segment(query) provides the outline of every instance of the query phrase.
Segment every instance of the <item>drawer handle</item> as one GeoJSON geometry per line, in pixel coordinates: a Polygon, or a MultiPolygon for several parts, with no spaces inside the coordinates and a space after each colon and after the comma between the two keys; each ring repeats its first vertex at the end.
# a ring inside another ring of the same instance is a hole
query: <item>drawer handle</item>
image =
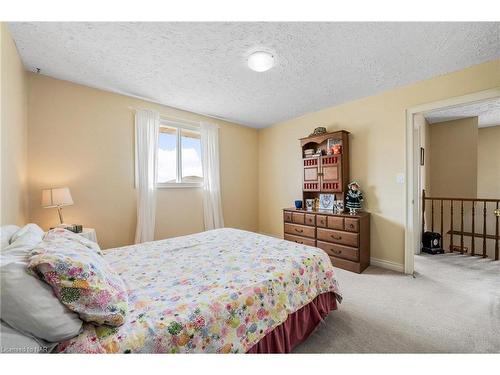
{"type": "Polygon", "coordinates": [[[296,240],[295,242],[299,244],[303,244],[303,242],[301,241],[296,240]]]}
{"type": "Polygon", "coordinates": [[[336,254],[340,254],[343,252],[340,250],[331,249],[332,252],[336,254]]]}
{"type": "Polygon", "coordinates": [[[294,228],[295,231],[299,233],[302,233],[304,231],[301,229],[294,228]]]}
{"type": "Polygon", "coordinates": [[[350,224],[349,226],[350,228],[354,228],[354,224],[350,224]]]}
{"type": "Polygon", "coordinates": [[[336,240],[340,240],[343,238],[340,236],[336,237],[335,235],[331,235],[332,238],[336,240]]]}

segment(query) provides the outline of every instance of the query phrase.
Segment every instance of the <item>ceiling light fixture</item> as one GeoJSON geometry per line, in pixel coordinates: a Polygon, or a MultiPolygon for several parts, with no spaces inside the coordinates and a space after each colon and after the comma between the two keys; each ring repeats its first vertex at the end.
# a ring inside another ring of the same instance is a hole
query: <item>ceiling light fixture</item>
{"type": "Polygon", "coordinates": [[[250,55],[248,59],[248,64],[249,68],[257,72],[262,72],[266,71],[270,69],[274,66],[275,60],[274,62],[274,57],[271,53],[267,52],[259,51],[260,52],[255,52],[250,55]]]}

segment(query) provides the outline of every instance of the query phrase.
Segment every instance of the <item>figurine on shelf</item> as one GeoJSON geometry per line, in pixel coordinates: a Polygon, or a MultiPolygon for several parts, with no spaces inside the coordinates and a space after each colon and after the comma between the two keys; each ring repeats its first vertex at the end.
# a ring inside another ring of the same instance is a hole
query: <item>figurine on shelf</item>
{"type": "Polygon", "coordinates": [[[332,147],[332,151],[334,155],[338,155],[342,153],[342,145],[340,144],[336,144],[332,147]]]}
{"type": "Polygon", "coordinates": [[[342,214],[344,211],[344,202],[341,200],[336,200],[334,203],[334,210],[336,214],[342,214]]]}
{"type": "Polygon", "coordinates": [[[318,211],[320,206],[320,202],[319,198],[316,197],[314,200],[314,210],[317,211],[318,211]]]}
{"type": "Polygon", "coordinates": [[[314,208],[314,204],[315,200],[313,199],[306,199],[306,210],[309,211],[313,211],[314,208]]]}
{"type": "Polygon", "coordinates": [[[324,134],[327,132],[326,127],[318,127],[314,129],[313,133],[312,133],[308,136],[316,136],[324,134]]]}
{"type": "Polygon", "coordinates": [[[358,210],[361,210],[361,202],[363,202],[363,195],[357,182],[353,181],[348,186],[348,190],[346,194],[346,206],[349,210],[349,214],[354,215],[356,214],[358,210]]]}

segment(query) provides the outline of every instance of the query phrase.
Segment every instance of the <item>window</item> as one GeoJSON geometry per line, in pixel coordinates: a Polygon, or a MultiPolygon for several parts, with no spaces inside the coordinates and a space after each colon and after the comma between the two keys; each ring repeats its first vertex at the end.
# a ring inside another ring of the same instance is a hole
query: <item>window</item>
{"type": "Polygon", "coordinates": [[[199,130],[185,125],[164,121],[161,122],[159,137],[158,164],[158,174],[157,183],[159,187],[201,186],[203,179],[201,156],[201,142],[199,130]]]}

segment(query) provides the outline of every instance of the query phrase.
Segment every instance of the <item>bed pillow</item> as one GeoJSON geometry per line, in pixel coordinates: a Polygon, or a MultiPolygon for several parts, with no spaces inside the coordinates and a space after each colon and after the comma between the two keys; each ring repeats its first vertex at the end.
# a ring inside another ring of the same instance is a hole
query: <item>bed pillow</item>
{"type": "Polygon", "coordinates": [[[23,334],[14,329],[1,320],[0,323],[0,349],[1,353],[21,353],[25,354],[38,353],[50,353],[57,344],[53,343],[46,343],[40,340],[23,334]]]}
{"type": "Polygon", "coordinates": [[[62,228],[55,228],[48,231],[44,238],[46,240],[53,240],[61,242],[64,240],[76,242],[81,245],[82,245],[88,249],[93,251],[99,255],[103,255],[101,249],[97,243],[82,236],[66,229],[62,228]]]}
{"type": "Polygon", "coordinates": [[[27,267],[36,275],[50,285],[61,302],[71,310],[79,314],[81,319],[88,322],[118,326],[125,322],[128,306],[127,293],[122,280],[110,267],[103,258],[95,252],[89,250],[81,243],[58,236],[53,237],[49,236],[33,251],[27,267]]]}
{"type": "Polygon", "coordinates": [[[6,225],[1,227],[0,228],[0,249],[2,250],[9,245],[12,237],[20,228],[19,226],[15,225],[6,225]]]}
{"type": "Polygon", "coordinates": [[[1,286],[1,306],[0,313],[1,319],[15,329],[27,335],[42,339],[48,342],[58,342],[69,339],[79,334],[83,323],[79,318],[77,314],[71,311],[58,300],[50,286],[27,272],[27,263],[14,261],[0,266],[1,286]]]}
{"type": "Polygon", "coordinates": [[[28,234],[32,235],[35,238],[43,239],[45,233],[38,225],[33,223],[29,223],[14,233],[12,237],[10,242],[11,244],[17,240],[19,238],[28,234]]]}
{"type": "Polygon", "coordinates": [[[32,226],[29,224],[16,232],[14,236],[12,236],[11,243],[2,250],[1,255],[1,264],[4,265],[8,263],[17,261],[26,262],[31,251],[41,243],[43,238],[44,233],[37,225],[32,226]]]}

